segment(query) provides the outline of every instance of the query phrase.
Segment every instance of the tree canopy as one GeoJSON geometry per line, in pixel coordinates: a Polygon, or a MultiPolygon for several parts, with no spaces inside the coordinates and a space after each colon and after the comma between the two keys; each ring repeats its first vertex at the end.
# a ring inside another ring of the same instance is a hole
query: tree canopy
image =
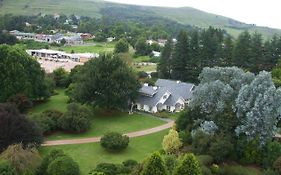
{"type": "Polygon", "coordinates": [[[4,45],[0,45],[0,78],[1,82],[0,87],[0,102],[4,102],[10,97],[16,94],[23,94],[32,99],[45,98],[50,95],[48,88],[44,80],[45,76],[44,72],[41,68],[39,63],[22,50],[18,48],[10,46],[4,45]]]}
{"type": "Polygon", "coordinates": [[[131,68],[117,56],[107,55],[104,54],[99,57],[99,59],[92,60],[86,63],[81,69],[77,83],[80,86],[75,86],[74,91],[74,99],[82,103],[88,103],[86,104],[97,105],[109,109],[128,109],[129,104],[136,98],[140,85],[134,73],[131,68]]]}

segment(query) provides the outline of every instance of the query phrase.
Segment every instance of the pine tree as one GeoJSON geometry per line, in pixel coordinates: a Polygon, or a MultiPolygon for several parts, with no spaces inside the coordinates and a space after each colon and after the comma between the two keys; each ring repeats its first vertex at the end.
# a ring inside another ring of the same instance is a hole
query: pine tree
{"type": "Polygon", "coordinates": [[[191,154],[185,154],[180,163],[176,168],[174,173],[172,174],[175,175],[199,175],[203,174],[201,172],[200,166],[198,161],[194,155],[195,154],[189,153],[191,154]]]}
{"type": "Polygon", "coordinates": [[[241,33],[238,37],[235,47],[234,46],[233,61],[234,65],[243,68],[248,68],[250,67],[251,53],[251,36],[248,31],[244,31],[246,32],[241,33]]]}
{"type": "Polygon", "coordinates": [[[182,30],[178,36],[177,41],[174,52],[172,62],[172,78],[175,79],[185,81],[186,79],[186,71],[187,61],[189,58],[189,47],[188,36],[187,32],[183,31],[182,30]]]}
{"type": "Polygon", "coordinates": [[[231,66],[233,65],[232,60],[233,54],[234,44],[232,40],[232,37],[231,36],[227,36],[224,40],[223,50],[222,61],[221,66],[231,66]]]}
{"type": "Polygon", "coordinates": [[[172,128],[169,132],[169,134],[165,136],[164,137],[162,144],[162,146],[165,152],[169,154],[174,154],[178,153],[178,152],[182,145],[182,143],[179,137],[179,135],[177,131],[173,129],[172,128]]]}
{"type": "Polygon", "coordinates": [[[171,77],[171,59],[173,47],[173,44],[171,39],[168,39],[167,43],[166,43],[164,48],[161,54],[160,60],[158,64],[157,69],[159,74],[159,78],[163,78],[170,79],[171,77]]]}
{"type": "Polygon", "coordinates": [[[264,59],[263,55],[263,42],[262,35],[258,33],[255,32],[252,36],[251,43],[251,52],[250,65],[250,69],[251,71],[256,73],[262,70],[263,70],[264,59]]]}
{"type": "Polygon", "coordinates": [[[141,174],[142,175],[165,175],[167,174],[165,164],[164,166],[164,162],[161,157],[159,153],[155,152],[148,158],[144,164],[144,168],[141,174]]]}
{"type": "Polygon", "coordinates": [[[194,82],[194,83],[198,82],[198,77],[202,69],[202,66],[200,54],[199,36],[199,34],[197,30],[193,32],[192,31],[190,42],[190,58],[187,65],[187,80],[190,82],[194,82]]]}

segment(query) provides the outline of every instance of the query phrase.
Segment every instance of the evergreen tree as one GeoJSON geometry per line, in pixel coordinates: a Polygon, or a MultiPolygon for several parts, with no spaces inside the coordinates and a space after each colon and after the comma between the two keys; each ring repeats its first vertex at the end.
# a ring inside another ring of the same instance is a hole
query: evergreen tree
{"type": "Polygon", "coordinates": [[[231,36],[227,36],[224,40],[223,50],[222,61],[221,66],[231,66],[233,65],[232,60],[233,54],[234,44],[231,36]]]}
{"type": "Polygon", "coordinates": [[[189,44],[187,32],[183,31],[182,30],[178,36],[177,41],[173,55],[172,64],[172,70],[171,74],[173,79],[182,80],[182,81],[186,81],[186,75],[187,61],[189,58],[189,44]]]}
{"type": "Polygon", "coordinates": [[[188,61],[187,68],[187,80],[191,82],[198,82],[198,79],[197,79],[202,69],[201,57],[200,52],[199,38],[199,34],[197,30],[193,32],[192,31],[190,42],[190,60],[188,61]]]}
{"type": "Polygon", "coordinates": [[[176,168],[174,173],[172,174],[175,175],[199,175],[203,174],[201,172],[200,166],[198,161],[194,155],[195,154],[189,153],[191,154],[185,154],[180,163],[176,168]]]}
{"type": "Polygon", "coordinates": [[[173,44],[170,38],[165,45],[165,46],[161,54],[160,60],[157,67],[157,70],[159,74],[159,78],[171,79],[171,61],[173,46],[173,44]]]}
{"type": "Polygon", "coordinates": [[[255,32],[252,36],[251,43],[251,47],[250,70],[255,73],[259,72],[259,71],[263,70],[264,59],[263,48],[263,42],[262,35],[258,33],[255,32]]]}
{"type": "Polygon", "coordinates": [[[251,64],[251,57],[252,59],[251,52],[251,36],[247,30],[239,35],[234,48],[233,59],[233,61],[234,65],[243,68],[249,68],[251,64]]]}
{"type": "Polygon", "coordinates": [[[165,152],[169,154],[174,154],[178,153],[179,149],[181,148],[182,144],[181,140],[180,140],[178,132],[175,130],[171,129],[169,132],[169,134],[165,136],[164,137],[162,144],[162,146],[165,152]]]}
{"type": "Polygon", "coordinates": [[[166,168],[164,162],[161,157],[159,153],[155,152],[148,158],[144,164],[144,167],[142,171],[141,175],[166,175],[167,173],[166,168]]]}

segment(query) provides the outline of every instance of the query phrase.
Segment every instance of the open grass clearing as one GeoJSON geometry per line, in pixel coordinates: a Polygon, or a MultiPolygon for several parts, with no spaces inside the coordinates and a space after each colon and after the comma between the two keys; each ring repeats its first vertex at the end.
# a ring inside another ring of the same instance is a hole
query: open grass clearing
{"type": "Polygon", "coordinates": [[[124,161],[129,159],[133,159],[138,161],[142,161],[145,157],[149,156],[152,152],[160,150],[162,147],[161,145],[163,137],[169,132],[167,130],[145,136],[134,138],[130,140],[129,147],[125,150],[121,152],[114,153],[106,151],[101,147],[99,143],[84,144],[74,145],[67,145],[47,147],[41,147],[40,150],[41,155],[44,156],[53,149],[61,149],[70,156],[79,164],[82,175],[86,175],[89,171],[95,168],[97,164],[104,162],[109,163],[120,163],[120,164],[124,161]]]}
{"type": "Polygon", "coordinates": [[[63,89],[57,89],[56,92],[59,93],[55,95],[50,97],[47,101],[36,105],[33,108],[30,112],[30,114],[36,113],[40,113],[45,111],[49,109],[54,109],[63,112],[67,111],[66,110],[67,104],[68,98],[69,100],[68,96],[65,95],[65,90],[63,89]]]}

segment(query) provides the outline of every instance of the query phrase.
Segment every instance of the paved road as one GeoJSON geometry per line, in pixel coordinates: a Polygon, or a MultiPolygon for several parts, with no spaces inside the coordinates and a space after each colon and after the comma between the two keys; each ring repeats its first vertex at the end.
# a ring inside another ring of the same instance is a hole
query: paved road
{"type": "MultiPolygon", "coordinates": [[[[78,144],[91,143],[100,142],[101,137],[90,137],[92,138],[74,139],[60,140],[50,141],[46,141],[46,142],[41,145],[43,146],[50,146],[63,145],[78,144]]],[[[129,133],[125,134],[131,138],[148,135],[154,133],[170,128],[174,125],[174,121],[171,121],[163,125],[156,127],[139,131],[129,133]]]]}

